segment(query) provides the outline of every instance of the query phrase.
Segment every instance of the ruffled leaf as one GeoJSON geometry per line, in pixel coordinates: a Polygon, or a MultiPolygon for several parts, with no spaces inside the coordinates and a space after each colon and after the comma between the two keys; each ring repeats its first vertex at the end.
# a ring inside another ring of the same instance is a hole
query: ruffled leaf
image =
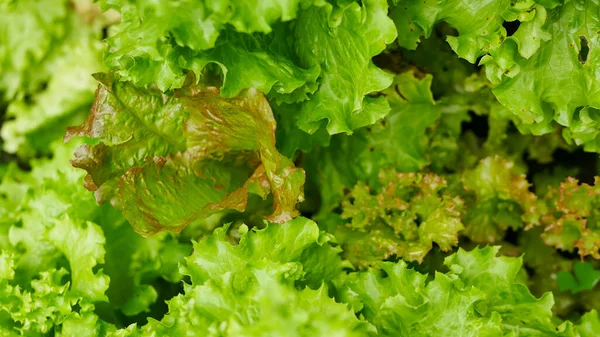
{"type": "Polygon", "coordinates": [[[458,232],[464,228],[460,218],[463,202],[460,198],[445,194],[446,181],[441,177],[431,174],[399,173],[383,169],[380,174],[381,189],[372,192],[364,183],[357,184],[343,202],[341,218],[350,222],[345,226],[341,226],[335,232],[344,250],[345,256],[356,266],[368,266],[395,255],[407,261],[421,261],[432,248],[433,243],[437,244],[442,251],[448,251],[458,243],[458,232]]]}
{"type": "Polygon", "coordinates": [[[466,171],[462,174],[462,182],[467,193],[465,197],[467,205],[466,212],[464,219],[466,227],[465,232],[474,242],[483,242],[492,243],[501,240],[509,228],[516,230],[524,227],[529,224],[537,223],[538,214],[536,208],[537,196],[528,190],[529,186],[524,174],[516,174],[513,170],[513,163],[497,156],[483,159],[475,169],[466,171]]]}
{"type": "Polygon", "coordinates": [[[546,243],[559,249],[567,251],[577,251],[579,255],[583,257],[589,255],[600,260],[600,225],[598,221],[598,205],[600,193],[598,178],[596,177],[595,185],[581,184],[574,178],[569,178],[557,188],[550,187],[545,199],[546,211],[542,217],[541,223],[545,228],[543,238],[546,243]]]}
{"type": "Polygon", "coordinates": [[[404,261],[395,264],[387,262],[381,264],[383,271],[372,270],[350,274],[340,282],[339,289],[340,299],[351,304],[354,309],[375,325],[380,336],[414,336],[453,335],[458,331],[479,336],[515,335],[527,331],[530,336],[561,336],[551,320],[552,295],[548,293],[538,299],[531,295],[526,286],[518,282],[516,276],[521,266],[521,259],[496,257],[498,248],[488,247],[467,252],[460,250],[446,259],[445,264],[450,270],[446,273],[436,273],[434,280],[426,284],[426,276],[408,268],[404,261]]]}
{"type": "Polygon", "coordinates": [[[155,89],[144,89],[113,79],[108,75],[98,75],[101,84],[97,92],[97,100],[86,122],[81,126],[69,129],[66,137],[85,136],[99,140],[96,145],[84,145],[77,150],[72,165],[87,170],[86,187],[94,192],[99,202],[109,199],[121,209],[136,231],[144,235],[149,235],[164,229],[179,231],[189,224],[223,209],[245,210],[248,192],[264,197],[273,193],[273,213],[268,217],[271,221],[283,222],[297,215],[294,204],[302,198],[303,171],[295,168],[289,160],[278,153],[275,147],[275,122],[269,106],[263,95],[253,89],[245,91],[235,98],[227,99],[220,97],[217,88],[196,86],[194,78],[190,77],[190,84],[173,95],[166,95],[155,89]]]}

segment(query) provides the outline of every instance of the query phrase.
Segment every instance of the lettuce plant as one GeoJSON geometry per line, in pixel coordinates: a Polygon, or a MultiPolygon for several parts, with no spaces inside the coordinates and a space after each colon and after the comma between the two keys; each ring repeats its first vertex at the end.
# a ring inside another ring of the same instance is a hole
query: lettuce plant
{"type": "Polygon", "coordinates": [[[440,0],[251,0],[179,1],[105,0],[0,0],[0,336],[416,336],[538,336],[591,337],[600,335],[600,201],[598,157],[600,150],[600,2],[596,0],[440,0]]]}

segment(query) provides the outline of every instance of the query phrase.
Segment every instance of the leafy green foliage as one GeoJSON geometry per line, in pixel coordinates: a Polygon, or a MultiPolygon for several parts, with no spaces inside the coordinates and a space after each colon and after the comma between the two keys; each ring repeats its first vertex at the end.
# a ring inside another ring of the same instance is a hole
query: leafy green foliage
{"type": "Polygon", "coordinates": [[[597,138],[599,0],[487,0],[483,1],[349,0],[182,1],[100,0],[97,6],[89,0],[0,1],[0,280],[0,336],[149,336],[536,336],[593,337],[600,335],[600,239],[598,225],[598,160],[597,138]]]}
{"type": "MultiPolygon", "coordinates": [[[[402,262],[395,264],[385,262],[381,264],[382,271],[372,270],[348,275],[339,286],[341,299],[348,302],[368,320],[373,322],[381,336],[414,336],[451,335],[456,331],[468,331],[476,335],[488,336],[509,335],[518,331],[528,331],[528,335],[561,336],[551,320],[552,295],[548,293],[540,298],[532,296],[526,286],[520,283],[517,276],[522,261],[513,258],[497,257],[498,247],[488,247],[468,252],[461,250],[446,259],[444,263],[450,270],[447,274],[436,273],[434,281],[427,283],[425,276],[407,267],[406,263],[402,262]]],[[[561,327],[559,331],[563,330],[567,327],[561,327]]]]}
{"type": "Polygon", "coordinates": [[[321,121],[326,119],[328,133],[350,132],[359,127],[371,124],[389,111],[386,100],[364,96],[390,86],[392,76],[373,65],[370,58],[381,52],[397,36],[393,23],[387,16],[387,3],[383,0],[369,0],[360,5],[353,2],[335,5],[322,1],[283,0],[272,2],[243,3],[224,1],[211,1],[175,6],[165,2],[149,3],[145,2],[103,1],[104,8],[117,8],[125,19],[115,28],[116,32],[108,41],[109,50],[104,62],[124,79],[144,86],[155,83],[162,90],[181,87],[185,79],[185,73],[190,70],[201,76],[215,67],[222,77],[221,93],[225,97],[237,96],[243,89],[254,87],[278,102],[293,103],[293,116],[287,116],[302,130],[312,134],[321,126],[321,121]]]}
{"type": "Polygon", "coordinates": [[[468,193],[468,197],[476,199],[467,201],[468,206],[465,217],[466,233],[475,242],[487,242],[491,243],[501,240],[508,229],[518,230],[528,224],[536,223],[536,196],[528,190],[529,185],[523,174],[519,175],[513,172],[513,163],[498,157],[489,157],[482,160],[473,170],[465,171],[462,176],[463,185],[468,193]]]}
{"type": "Polygon", "coordinates": [[[140,335],[149,336],[155,333],[163,335],[176,335],[189,334],[203,336],[212,331],[225,335],[263,336],[285,334],[290,331],[297,336],[307,336],[311,334],[337,334],[345,336],[360,336],[369,330],[369,324],[358,320],[348,308],[327,296],[327,289],[321,282],[341,272],[342,262],[335,249],[327,243],[331,239],[327,234],[321,233],[315,223],[306,219],[299,218],[281,225],[273,225],[257,232],[249,231],[247,227],[240,227],[241,237],[238,246],[227,242],[227,226],[216,230],[213,235],[195,244],[193,253],[187,259],[182,272],[190,277],[191,284],[185,284],[185,293],[169,300],[169,312],[161,322],[153,321],[141,328],[140,335]],[[313,288],[297,289],[297,282],[306,283],[313,288]],[[193,332],[189,332],[189,322],[196,322],[193,332]],[[329,263],[328,267],[315,265],[314,263],[329,263]]]}
{"type": "Polygon", "coordinates": [[[593,336],[596,332],[600,330],[600,316],[597,311],[591,311],[583,316],[581,322],[578,327],[578,329],[582,337],[589,337],[593,336]]]}
{"type": "Polygon", "coordinates": [[[359,182],[343,202],[341,218],[349,221],[347,226],[341,226],[335,233],[344,249],[346,258],[357,266],[368,265],[395,255],[407,261],[421,261],[431,249],[434,242],[444,251],[448,251],[458,243],[458,232],[464,228],[460,218],[463,201],[458,197],[453,197],[442,192],[446,186],[444,179],[432,174],[397,173],[392,171],[381,171],[380,176],[381,190],[375,195],[371,194],[369,187],[359,182]]]}
{"type": "Polygon", "coordinates": [[[577,250],[578,254],[583,257],[589,255],[600,260],[600,230],[598,220],[598,186],[598,179],[594,187],[584,183],[580,185],[576,179],[569,178],[557,188],[550,188],[545,199],[546,212],[542,217],[542,224],[546,227],[543,236],[545,242],[550,245],[562,250],[571,251],[577,250]]]}
{"type": "Polygon", "coordinates": [[[598,81],[596,74],[598,67],[595,49],[598,43],[598,2],[564,1],[525,1],[491,0],[487,1],[443,1],[435,3],[416,1],[395,1],[395,6],[390,13],[399,31],[407,32],[398,39],[400,46],[415,50],[421,36],[429,37],[433,32],[435,24],[442,21],[453,27],[457,33],[446,35],[447,41],[457,55],[473,63],[484,65],[487,77],[495,86],[493,91],[499,102],[511,111],[517,118],[520,131],[539,135],[552,132],[559,125],[564,127],[563,136],[569,142],[584,146],[585,150],[598,152],[597,135],[598,81]],[[518,28],[510,37],[503,26],[504,22],[519,22],[518,28]]]}
{"type": "Polygon", "coordinates": [[[102,27],[110,18],[81,5],[73,10],[69,1],[44,0],[46,1],[7,1],[0,5],[0,14],[2,18],[0,25],[0,102],[7,101],[6,115],[12,119],[4,123],[1,132],[4,150],[28,158],[40,153],[50,153],[48,144],[64,134],[64,126],[81,122],[93,100],[93,93],[96,83],[89,75],[103,69],[101,61],[102,47],[100,40],[102,27]]]}
{"type": "Polygon", "coordinates": [[[96,304],[108,301],[113,309],[130,316],[148,310],[148,306],[157,300],[157,292],[151,284],[154,279],[162,278],[175,282],[181,279],[176,264],[191,252],[191,244],[180,244],[170,235],[161,234],[149,240],[142,239],[120,215],[110,208],[96,206],[95,200],[82,186],[82,173],[70,166],[68,160],[77,143],[66,145],[57,144],[53,146],[54,159],[33,162],[33,171],[26,173],[13,168],[2,179],[0,189],[3,193],[0,208],[2,228],[0,235],[2,254],[0,290],[2,294],[0,310],[3,314],[2,332],[28,336],[43,336],[63,322],[73,322],[93,318],[96,304]],[[118,239],[126,242],[126,249],[119,243],[118,239]],[[116,240],[107,242],[106,238],[116,240]]]}
{"type": "Polygon", "coordinates": [[[561,290],[569,290],[573,293],[578,293],[584,290],[588,290],[593,289],[600,280],[600,271],[594,269],[594,267],[589,263],[581,262],[575,264],[573,267],[573,272],[571,273],[562,271],[558,275],[558,283],[561,290]]]}

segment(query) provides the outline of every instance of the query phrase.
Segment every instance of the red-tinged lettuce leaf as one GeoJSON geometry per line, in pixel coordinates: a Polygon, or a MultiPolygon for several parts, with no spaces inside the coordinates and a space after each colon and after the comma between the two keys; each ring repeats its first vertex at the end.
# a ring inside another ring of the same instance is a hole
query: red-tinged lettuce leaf
{"type": "Polygon", "coordinates": [[[86,187],[95,192],[98,202],[109,200],[121,210],[137,232],[147,236],[163,229],[179,231],[190,223],[224,209],[245,210],[248,192],[264,197],[273,194],[273,213],[266,219],[276,222],[284,222],[296,216],[295,203],[302,198],[303,171],[295,168],[291,161],[278,153],[275,147],[275,121],[268,103],[262,94],[254,89],[245,90],[235,98],[222,98],[217,88],[194,85],[195,79],[191,75],[187,85],[171,94],[165,94],[156,89],[140,89],[127,82],[122,82],[106,74],[100,74],[96,102],[86,122],[67,131],[66,139],[76,136],[85,136],[95,139],[96,145],[82,145],[75,154],[73,165],[87,170],[86,187]]]}
{"type": "Polygon", "coordinates": [[[538,217],[536,206],[537,196],[528,190],[530,185],[527,181],[525,175],[516,173],[513,162],[495,156],[485,158],[472,170],[465,171],[462,175],[462,184],[466,191],[464,195],[467,207],[465,209],[464,221],[466,226],[465,233],[471,240],[481,243],[493,243],[502,240],[506,232],[509,228],[516,230],[523,228],[527,225],[537,223],[538,217]]]}
{"type": "Polygon", "coordinates": [[[446,180],[434,174],[398,173],[392,170],[382,170],[379,177],[382,188],[374,190],[360,181],[343,201],[341,218],[347,222],[339,225],[334,232],[344,250],[344,257],[358,267],[367,267],[394,256],[410,261],[422,262],[426,254],[431,250],[434,242],[443,251],[451,250],[458,242],[458,232],[464,228],[460,218],[463,201],[458,197],[445,194],[446,180]]]}
{"type": "Polygon", "coordinates": [[[140,234],[150,234],[160,231],[165,224],[177,231],[182,229],[198,217],[198,212],[205,210],[207,204],[216,202],[223,199],[228,191],[215,189],[212,181],[198,177],[191,169],[189,159],[181,156],[175,156],[168,159],[160,157],[154,157],[142,166],[133,167],[122,176],[119,182],[118,195],[118,204],[124,215],[140,234]]]}
{"type": "Polygon", "coordinates": [[[559,188],[550,187],[544,201],[546,208],[541,220],[541,224],[546,228],[542,235],[544,242],[558,249],[572,252],[576,251],[581,257],[590,256],[600,260],[600,178],[596,177],[594,186],[583,183],[579,184],[575,178],[569,178],[561,184],[559,188]]]}
{"type": "Polygon", "coordinates": [[[81,126],[68,128],[65,141],[75,136],[85,136],[102,141],[94,146],[86,144],[77,149],[72,163],[76,167],[84,169],[89,173],[86,179],[87,188],[94,191],[98,202],[103,202],[114,197],[118,181],[132,166],[142,166],[147,157],[163,157],[186,150],[186,141],[181,130],[184,121],[189,113],[182,108],[181,103],[155,89],[140,89],[132,85],[120,82],[107,74],[94,75],[100,83],[96,93],[96,98],[87,120],[81,126]]]}

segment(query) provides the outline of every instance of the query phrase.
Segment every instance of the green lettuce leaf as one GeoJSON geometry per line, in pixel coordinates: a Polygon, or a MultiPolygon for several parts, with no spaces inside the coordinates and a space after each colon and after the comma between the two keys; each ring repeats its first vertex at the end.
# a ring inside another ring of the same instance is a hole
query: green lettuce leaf
{"type": "Polygon", "coordinates": [[[228,226],[217,229],[212,235],[194,244],[194,251],[182,268],[182,272],[189,277],[190,283],[185,283],[185,293],[177,296],[169,301],[169,312],[161,321],[151,320],[133,335],[150,336],[154,334],[204,336],[210,332],[226,336],[264,336],[281,335],[306,336],[319,335],[364,336],[372,330],[368,324],[359,320],[345,304],[336,303],[327,293],[327,287],[322,283],[337,277],[342,271],[343,264],[338,254],[339,250],[330,245],[331,236],[320,231],[315,223],[305,218],[298,218],[280,225],[271,225],[264,229],[250,232],[246,226],[239,227],[241,238],[238,245],[233,245],[227,241],[228,226]],[[320,268],[312,263],[329,263],[317,273],[320,268]],[[189,329],[193,321],[194,329],[189,329]],[[305,283],[310,287],[301,287],[305,283]]]}
{"type": "Polygon", "coordinates": [[[151,310],[163,290],[155,286],[158,279],[177,283],[183,278],[177,267],[191,251],[191,243],[181,243],[168,232],[146,239],[136,234],[119,212],[108,206],[98,207],[93,197],[82,185],[84,172],[70,166],[68,161],[78,142],[63,145],[59,142],[52,145],[54,157],[50,159],[32,160],[32,170],[26,173],[17,169],[6,172],[0,184],[0,213],[2,217],[0,236],[0,294],[1,332],[10,335],[43,336],[53,332],[69,336],[95,335],[93,331],[116,331],[116,327],[96,315],[95,310],[105,313],[103,318],[119,325],[128,324],[132,319],[127,317],[151,310]]]}
{"type": "MultiPolygon", "coordinates": [[[[243,88],[256,87],[266,93],[274,86],[289,93],[308,83],[314,84],[318,71],[303,68],[286,58],[282,50],[269,50],[269,37],[263,36],[272,33],[279,20],[286,22],[295,19],[301,6],[306,6],[314,1],[288,0],[263,2],[259,1],[239,3],[226,0],[185,3],[106,0],[100,2],[104,9],[116,9],[121,13],[122,21],[113,30],[112,36],[108,39],[109,50],[105,58],[105,63],[125,79],[130,80],[139,85],[157,84],[163,90],[180,87],[184,83],[186,70],[202,70],[208,64],[213,63],[223,68],[224,80],[223,92],[229,97],[237,95],[243,88]],[[251,81],[247,76],[252,70],[256,71],[251,81]]],[[[288,25],[279,25],[286,29],[288,25]]]]}
{"type": "Polygon", "coordinates": [[[61,137],[68,125],[81,123],[84,119],[85,111],[92,105],[95,83],[89,74],[103,69],[101,62],[102,46],[101,42],[102,26],[107,24],[107,17],[101,16],[97,7],[92,6],[86,11],[68,1],[20,1],[0,6],[0,14],[3,18],[0,29],[0,95],[8,100],[6,115],[9,119],[3,124],[1,132],[4,151],[11,153],[16,153],[23,158],[29,158],[39,153],[50,154],[49,144],[54,140],[61,137]]]}
{"type": "Polygon", "coordinates": [[[109,279],[98,266],[104,262],[104,237],[99,226],[91,221],[95,213],[94,201],[83,188],[77,188],[78,181],[82,176],[65,165],[73,145],[56,151],[55,159],[38,162],[30,173],[15,172],[15,176],[4,176],[0,185],[4,189],[14,189],[17,180],[21,198],[13,199],[14,204],[1,204],[0,208],[18,206],[11,216],[3,219],[3,229],[0,233],[3,271],[0,280],[2,327],[6,333],[31,336],[41,336],[49,333],[79,306],[82,312],[93,310],[93,303],[108,300],[105,294],[109,279]],[[67,168],[66,172],[57,171],[58,167],[67,168]]]}
{"type": "Polygon", "coordinates": [[[591,337],[598,333],[596,332],[600,330],[600,316],[596,310],[587,313],[582,317],[581,322],[577,326],[579,332],[582,337],[591,337]]]}
{"type": "Polygon", "coordinates": [[[487,1],[448,1],[433,3],[414,1],[397,1],[390,14],[399,31],[406,32],[398,38],[400,46],[415,50],[422,35],[429,38],[438,22],[445,22],[456,31],[446,33],[446,40],[457,55],[473,63],[484,65],[487,77],[495,86],[493,92],[499,102],[514,114],[520,132],[540,135],[554,132],[559,126],[563,127],[562,135],[567,142],[583,146],[586,151],[598,152],[598,103],[596,99],[599,88],[596,72],[598,65],[595,49],[598,39],[599,24],[596,0],[589,4],[579,1],[525,1],[491,0],[487,1]],[[516,31],[509,37],[503,23],[518,23],[516,31]]]}
{"type": "Polygon", "coordinates": [[[496,242],[504,238],[505,232],[509,229],[517,230],[529,225],[537,224],[539,215],[536,206],[537,199],[536,195],[528,190],[530,185],[523,174],[516,174],[513,163],[496,156],[482,159],[475,169],[465,171],[462,175],[462,183],[465,190],[466,212],[464,216],[465,234],[475,242],[490,243],[496,242]]]}
{"type": "Polygon", "coordinates": [[[542,235],[544,231],[542,227],[535,227],[519,234],[517,250],[513,255],[522,255],[529,276],[527,284],[532,293],[537,296],[549,291],[553,292],[555,303],[553,310],[554,314],[559,317],[567,317],[576,321],[576,312],[595,310],[599,309],[600,288],[593,286],[595,276],[592,271],[599,268],[598,260],[588,258],[583,264],[591,266],[591,272],[580,266],[576,268],[575,267],[583,263],[578,259],[571,259],[562,252],[544,242],[542,235]]]}
{"type": "Polygon", "coordinates": [[[531,272],[526,283],[534,296],[541,296],[545,293],[551,291],[554,296],[555,304],[552,311],[557,315],[564,317],[575,310],[577,300],[573,294],[561,291],[558,284],[558,274],[562,272],[566,272],[571,269],[573,262],[569,259],[560,255],[558,251],[552,247],[545,244],[541,237],[543,231],[541,227],[535,227],[519,233],[517,250],[514,255],[517,256],[522,255],[524,264],[531,272]]]}
{"type": "Polygon", "coordinates": [[[365,153],[365,159],[379,164],[379,167],[391,165],[401,171],[417,171],[425,167],[429,162],[426,153],[427,144],[426,129],[434,124],[441,115],[441,111],[434,101],[430,89],[433,78],[429,75],[420,78],[418,73],[406,72],[395,77],[393,86],[384,92],[390,103],[392,111],[384,121],[369,128],[364,136],[368,140],[369,146],[378,149],[377,154],[365,153]]]}
{"type": "Polygon", "coordinates": [[[577,1],[572,1],[553,9],[536,6],[535,18],[522,25],[517,32],[486,60],[481,61],[485,64],[503,64],[507,69],[503,72],[508,74],[497,79],[498,86],[494,89],[494,93],[500,102],[517,115],[522,122],[521,129],[538,134],[547,133],[554,129],[556,123],[565,127],[563,134],[566,140],[581,145],[588,151],[598,151],[598,132],[597,111],[599,104],[596,98],[600,87],[596,74],[598,63],[595,48],[598,42],[598,36],[595,32],[600,28],[596,2],[589,6],[577,1]],[[532,35],[530,31],[539,32],[532,35]]]}
{"type": "Polygon", "coordinates": [[[37,91],[44,81],[51,77],[51,68],[45,68],[49,65],[43,62],[46,57],[53,54],[56,41],[62,42],[68,32],[64,28],[70,26],[73,13],[68,10],[67,1],[46,0],[35,3],[31,1],[13,2],[4,2],[0,8],[4,20],[0,24],[2,43],[0,49],[0,63],[1,67],[0,90],[4,99],[13,99],[20,93],[31,93],[37,91]]]}
{"type": "Polygon", "coordinates": [[[415,49],[421,37],[429,37],[433,31],[434,25],[441,21],[446,22],[458,32],[457,36],[446,36],[448,42],[457,55],[473,63],[491,49],[501,43],[506,37],[506,30],[502,25],[504,21],[525,20],[534,15],[530,13],[535,4],[533,1],[526,1],[512,2],[508,0],[464,1],[453,0],[434,3],[412,0],[408,1],[394,1],[395,5],[390,14],[396,25],[398,30],[403,32],[398,41],[399,45],[408,49],[415,49]]]}
{"type": "Polygon", "coordinates": [[[312,184],[316,185],[321,199],[321,212],[326,215],[344,199],[344,190],[351,188],[361,180],[374,188],[379,186],[379,173],[382,168],[391,167],[401,172],[421,170],[429,161],[425,152],[428,141],[424,131],[440,117],[440,111],[436,106],[429,89],[432,79],[430,75],[420,79],[414,72],[406,72],[396,77],[394,86],[383,93],[390,97],[391,112],[385,119],[373,125],[359,129],[352,135],[339,135],[333,136],[327,148],[316,148],[306,155],[304,164],[312,184]]]}
{"type": "Polygon", "coordinates": [[[383,0],[368,0],[360,4],[353,2],[335,5],[322,1],[281,0],[281,1],[251,4],[223,1],[188,4],[162,2],[152,3],[141,2],[103,1],[104,7],[120,10],[123,19],[107,41],[109,46],[104,62],[123,79],[140,86],[156,84],[161,91],[182,87],[187,72],[192,71],[199,77],[207,78],[221,77],[221,96],[230,98],[249,88],[256,88],[278,104],[292,105],[281,110],[293,112],[283,116],[302,130],[297,136],[308,138],[325,124],[329,134],[351,133],[354,129],[374,123],[390,111],[385,99],[366,96],[389,87],[393,76],[376,67],[371,60],[396,38],[396,31],[392,21],[387,17],[388,3],[383,0]]]}
{"type": "Polygon", "coordinates": [[[65,284],[61,281],[68,272],[62,268],[40,273],[39,278],[31,281],[31,290],[24,290],[20,287],[13,285],[15,256],[4,253],[0,256],[3,266],[3,274],[0,280],[0,291],[1,295],[0,310],[3,314],[0,326],[0,332],[6,336],[43,336],[51,331],[55,322],[61,320],[71,313],[72,307],[77,301],[77,297],[68,295],[69,283],[65,284]]]}
{"type": "Polygon", "coordinates": [[[408,268],[405,262],[394,263],[384,262],[380,264],[382,269],[349,274],[339,282],[338,289],[340,299],[351,304],[354,309],[375,325],[380,336],[430,336],[435,335],[454,336],[458,332],[481,336],[558,336],[567,334],[560,334],[551,320],[552,294],[548,293],[540,298],[532,296],[526,286],[518,282],[516,276],[521,267],[521,258],[496,257],[499,247],[487,247],[482,249],[475,249],[470,252],[460,250],[446,259],[445,264],[450,270],[446,273],[436,273],[434,280],[426,284],[426,276],[408,268]]]}
{"type": "MultiPolygon", "coordinates": [[[[179,271],[179,264],[191,253],[192,247],[190,242],[181,241],[171,233],[161,233],[149,238],[144,238],[137,234],[119,212],[109,207],[101,207],[104,216],[100,220],[106,241],[104,248],[106,252],[103,270],[110,278],[110,283],[106,293],[110,303],[110,311],[120,311],[126,316],[133,316],[142,313],[151,313],[152,307],[158,301],[161,289],[156,284],[156,280],[162,280],[176,284],[181,281],[183,276],[179,271]]],[[[115,313],[115,321],[126,320],[115,313]]]]}
{"type": "Polygon", "coordinates": [[[363,1],[363,7],[354,2],[337,12],[333,6],[313,7],[301,12],[296,23],[297,50],[299,59],[310,66],[319,66],[323,69],[320,77],[319,90],[299,107],[298,126],[307,133],[313,133],[320,127],[322,119],[327,119],[327,131],[331,134],[344,132],[349,133],[358,128],[372,124],[386,115],[389,111],[384,98],[364,97],[367,95],[384,89],[391,85],[393,76],[376,67],[370,59],[384,50],[385,46],[393,41],[397,34],[391,21],[387,16],[387,2],[379,0],[363,1]],[[335,19],[335,25],[330,21],[335,19]]]}

